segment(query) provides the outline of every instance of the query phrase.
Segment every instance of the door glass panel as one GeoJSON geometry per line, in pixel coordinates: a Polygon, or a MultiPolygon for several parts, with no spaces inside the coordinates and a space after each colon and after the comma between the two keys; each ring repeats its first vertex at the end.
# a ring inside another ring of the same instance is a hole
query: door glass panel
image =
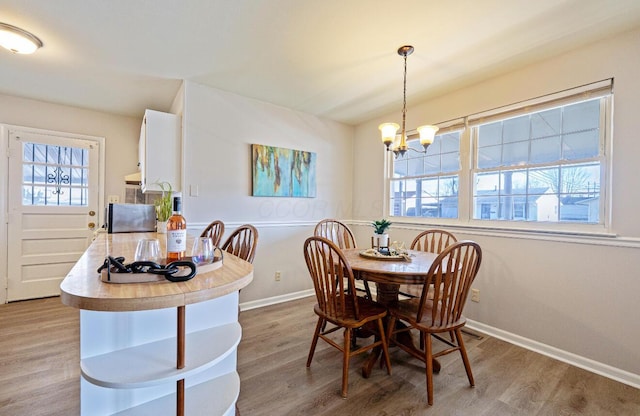
{"type": "Polygon", "coordinates": [[[22,205],[29,205],[87,206],[88,184],[88,149],[25,142],[23,148],[22,205]]]}

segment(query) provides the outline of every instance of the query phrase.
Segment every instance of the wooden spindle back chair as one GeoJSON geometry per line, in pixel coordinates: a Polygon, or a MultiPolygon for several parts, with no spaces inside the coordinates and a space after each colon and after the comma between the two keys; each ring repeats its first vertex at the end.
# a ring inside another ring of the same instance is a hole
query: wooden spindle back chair
{"type": "Polygon", "coordinates": [[[224,223],[220,220],[215,220],[210,223],[203,231],[199,237],[207,237],[211,238],[215,247],[219,247],[225,228],[224,223]]]}
{"type": "MultiPolygon", "coordinates": [[[[314,236],[320,236],[326,238],[334,243],[339,249],[345,249],[358,248],[353,233],[347,225],[335,219],[324,219],[316,224],[314,231],[314,236]]],[[[362,281],[365,293],[368,298],[372,299],[371,292],[367,281],[359,279],[359,275],[355,278],[362,281]]]]}
{"type": "Polygon", "coordinates": [[[457,242],[457,238],[451,233],[447,231],[438,229],[429,229],[431,230],[426,230],[417,235],[412,242],[410,248],[413,250],[435,253],[441,253],[445,248],[454,243],[457,242]]]}
{"type": "Polygon", "coordinates": [[[421,354],[398,343],[399,347],[419,359],[425,362],[428,403],[433,405],[433,358],[456,351],[460,351],[470,385],[475,385],[469,361],[463,341],[461,329],[466,322],[463,312],[471,286],[478,272],[481,263],[482,253],[480,246],[473,241],[460,241],[449,246],[439,255],[430,268],[428,278],[433,285],[434,297],[429,296],[429,282],[425,282],[420,299],[413,298],[399,301],[389,305],[388,335],[391,342],[395,334],[416,329],[424,334],[425,346],[421,354]],[[447,348],[436,353],[432,352],[432,336],[446,344],[447,348]],[[454,332],[455,340],[444,339],[440,334],[454,332]],[[402,321],[405,325],[396,326],[396,320],[402,321]]]}
{"type": "Polygon", "coordinates": [[[307,361],[307,367],[310,367],[318,339],[322,339],[343,353],[342,397],[347,397],[348,383],[349,361],[352,356],[365,352],[375,347],[382,347],[388,374],[390,374],[391,369],[383,323],[383,318],[388,314],[385,307],[371,300],[356,295],[354,290],[347,289],[354,284],[354,276],[351,267],[337,245],[326,238],[319,236],[308,237],[304,244],[304,255],[308,270],[313,282],[317,301],[313,311],[318,315],[318,319],[307,361]],[[376,323],[372,327],[377,336],[373,343],[366,345],[352,351],[351,342],[353,331],[370,322],[376,323]],[[327,335],[344,328],[343,344],[339,344],[327,335]],[[325,329],[327,323],[334,324],[333,328],[325,329]]]}
{"type": "Polygon", "coordinates": [[[316,224],[314,231],[314,236],[321,236],[327,238],[335,244],[341,249],[357,248],[355,238],[352,232],[346,224],[334,219],[324,219],[316,224]]]}
{"type": "MultiPolygon", "coordinates": [[[[451,233],[444,230],[436,229],[429,229],[420,233],[415,237],[410,246],[410,250],[415,250],[440,254],[445,248],[453,243],[457,242],[457,238],[451,233]]],[[[412,285],[400,285],[400,294],[410,297],[419,297],[422,290],[422,286],[412,285]]]]}
{"type": "Polygon", "coordinates": [[[237,228],[225,241],[221,247],[221,249],[239,257],[253,264],[253,261],[255,256],[258,239],[258,232],[256,228],[248,223],[237,228]]]}

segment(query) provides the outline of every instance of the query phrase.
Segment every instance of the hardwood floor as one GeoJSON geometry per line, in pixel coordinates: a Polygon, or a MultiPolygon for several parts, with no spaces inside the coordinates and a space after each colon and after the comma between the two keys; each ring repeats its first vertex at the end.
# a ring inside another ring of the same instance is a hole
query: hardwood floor
{"type": "Polygon", "coordinates": [[[80,414],[79,353],[79,310],[62,305],[58,297],[0,305],[0,415],[14,416],[65,415],[76,415],[80,414]]]}
{"type": "Polygon", "coordinates": [[[625,385],[490,337],[479,339],[466,334],[465,339],[476,385],[470,388],[459,354],[453,353],[441,358],[442,372],[434,377],[434,406],[426,405],[425,371],[421,362],[396,349],[391,349],[392,375],[388,376],[385,370],[375,367],[369,379],[361,378],[360,369],[365,356],[355,357],[351,360],[348,399],[340,398],[342,366],[341,353],[320,340],[310,369],[306,369],[306,360],[316,319],[313,309],[315,298],[307,298],[266,308],[242,312],[240,318],[244,333],[238,352],[238,369],[241,379],[241,390],[238,407],[242,416],[278,415],[377,415],[381,416],[438,415],[485,415],[490,416],[513,415],[640,415],[640,390],[625,385]]]}
{"type": "MultiPolygon", "coordinates": [[[[305,364],[316,318],[312,311],[313,297],[240,313],[240,320],[243,327],[243,338],[238,351],[238,370],[242,381],[238,409],[242,416],[279,415],[377,415],[381,416],[438,415],[594,415],[640,415],[640,390],[625,385],[489,337],[477,339],[468,334],[465,338],[477,387],[470,388],[459,355],[451,354],[442,358],[442,372],[434,377],[434,406],[427,406],[424,370],[421,363],[392,348],[392,375],[388,376],[383,369],[375,368],[369,380],[360,377],[360,369],[364,356],[352,358],[349,382],[349,398],[340,398],[341,353],[320,341],[310,369],[305,364]]],[[[79,355],[78,310],[61,305],[59,297],[0,305],[0,416],[79,415],[79,355]]]]}

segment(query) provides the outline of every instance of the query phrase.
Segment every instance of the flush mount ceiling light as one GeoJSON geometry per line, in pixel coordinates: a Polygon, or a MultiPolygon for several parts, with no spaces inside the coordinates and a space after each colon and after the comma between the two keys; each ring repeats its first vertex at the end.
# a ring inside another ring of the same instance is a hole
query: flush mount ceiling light
{"type": "Polygon", "coordinates": [[[382,135],[382,141],[386,147],[387,151],[393,151],[396,158],[405,154],[407,150],[412,150],[419,153],[426,153],[428,146],[433,143],[435,134],[438,130],[438,126],[426,125],[418,127],[417,130],[420,136],[420,143],[424,149],[422,152],[408,147],[405,127],[406,117],[406,87],[407,65],[407,56],[414,52],[414,47],[406,44],[398,49],[397,53],[404,58],[404,72],[403,95],[402,128],[400,138],[397,144],[396,139],[397,132],[400,127],[397,123],[385,123],[378,125],[382,135]],[[391,147],[392,143],[395,146],[391,147]]]}
{"type": "Polygon", "coordinates": [[[4,23],[0,22],[0,46],[14,53],[25,54],[30,54],[35,52],[39,48],[43,46],[42,41],[34,35],[20,28],[4,23]]]}

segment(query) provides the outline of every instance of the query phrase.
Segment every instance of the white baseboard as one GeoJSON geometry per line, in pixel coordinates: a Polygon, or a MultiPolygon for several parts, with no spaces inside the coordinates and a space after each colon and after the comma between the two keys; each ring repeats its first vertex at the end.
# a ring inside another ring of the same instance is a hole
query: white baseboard
{"type": "Polygon", "coordinates": [[[466,327],[475,331],[480,332],[493,337],[558,360],[566,363],[603,376],[636,388],[640,388],[640,375],[628,372],[575,354],[505,331],[471,320],[467,320],[466,327]]]}
{"type": "MultiPolygon", "coordinates": [[[[258,300],[240,303],[240,310],[242,311],[249,310],[281,303],[298,299],[311,296],[315,296],[315,293],[313,289],[309,289],[301,291],[258,300]]],[[[364,289],[364,287],[360,281],[357,281],[355,286],[361,289],[364,289]]],[[[375,286],[371,287],[371,292],[374,298],[376,293],[375,286]]]]}
{"type": "Polygon", "coordinates": [[[240,310],[244,311],[277,304],[302,298],[316,295],[313,289],[309,289],[307,290],[301,291],[258,300],[240,303],[240,310]]]}

